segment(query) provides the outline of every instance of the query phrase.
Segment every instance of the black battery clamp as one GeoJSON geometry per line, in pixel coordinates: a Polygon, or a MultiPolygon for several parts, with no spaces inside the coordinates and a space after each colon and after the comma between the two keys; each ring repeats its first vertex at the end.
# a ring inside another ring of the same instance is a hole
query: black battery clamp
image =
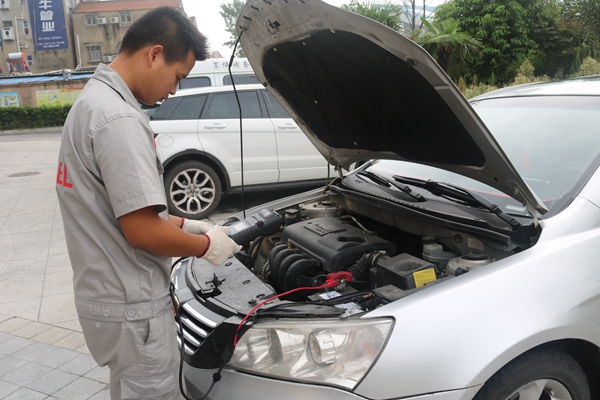
{"type": "Polygon", "coordinates": [[[267,236],[277,233],[283,223],[285,218],[272,209],[262,209],[261,211],[243,220],[228,226],[231,230],[231,239],[235,241],[238,244],[243,244],[253,240],[260,236],[267,236]]]}

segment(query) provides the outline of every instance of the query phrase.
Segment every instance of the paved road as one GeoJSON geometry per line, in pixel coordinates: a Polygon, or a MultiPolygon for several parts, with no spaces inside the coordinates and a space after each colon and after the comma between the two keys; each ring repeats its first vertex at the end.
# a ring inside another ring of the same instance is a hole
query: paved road
{"type": "MultiPolygon", "coordinates": [[[[89,354],[77,318],[73,302],[72,273],[68,257],[60,212],[55,192],[57,157],[60,144],[60,133],[52,132],[42,134],[0,135],[0,399],[69,399],[108,399],[108,369],[98,367],[89,354]]],[[[231,196],[224,199],[220,208],[207,219],[217,224],[231,214],[239,211],[240,196],[231,196]]],[[[259,195],[253,194],[246,197],[246,207],[268,202],[278,196],[294,194],[293,190],[259,195]]]]}

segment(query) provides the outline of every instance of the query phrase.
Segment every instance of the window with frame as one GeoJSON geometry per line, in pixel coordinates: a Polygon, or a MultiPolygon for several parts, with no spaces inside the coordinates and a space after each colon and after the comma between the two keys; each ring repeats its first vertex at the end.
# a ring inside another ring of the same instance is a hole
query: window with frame
{"type": "Polygon", "coordinates": [[[28,55],[26,56],[27,60],[27,63],[29,67],[33,67],[33,55],[28,55]]]}
{"type": "MultiPolygon", "coordinates": [[[[252,74],[239,74],[237,75],[233,75],[233,80],[236,85],[245,84],[247,84],[260,83],[256,75],[252,74]]],[[[226,74],[223,78],[223,85],[232,85],[232,81],[230,76],[226,74]]]]}
{"type": "Polygon", "coordinates": [[[199,96],[195,96],[187,97],[182,98],[177,106],[169,117],[170,120],[190,120],[199,119],[200,114],[208,96],[206,95],[199,96]]]}
{"type": "Polygon", "coordinates": [[[20,0],[20,4],[22,5],[26,4],[26,0],[20,0]]]}
{"type": "Polygon", "coordinates": [[[95,14],[88,14],[86,15],[85,16],[85,25],[96,25],[97,23],[97,15],[95,14]]]}
{"type": "Polygon", "coordinates": [[[176,106],[178,105],[182,98],[180,96],[175,98],[171,98],[167,99],[161,103],[151,117],[152,120],[164,120],[169,119],[169,117],[172,113],[176,106]]]}
{"type": "Polygon", "coordinates": [[[102,61],[102,54],[101,45],[86,45],[86,47],[88,54],[88,61],[93,62],[98,62],[102,61]]]}
{"type": "Polygon", "coordinates": [[[25,35],[29,35],[30,33],[29,25],[28,21],[23,20],[23,31],[25,35]]]}
{"type": "MultiPolygon", "coordinates": [[[[235,119],[239,118],[239,110],[237,101],[234,92],[222,93],[214,94],[209,105],[207,110],[202,115],[202,119],[235,119]]],[[[239,99],[242,110],[243,119],[250,118],[262,118],[262,114],[257,91],[248,91],[246,92],[239,92],[239,99]]]]}
{"type": "Polygon", "coordinates": [[[206,77],[192,77],[190,78],[186,78],[180,81],[179,84],[179,88],[182,89],[186,89],[200,87],[204,87],[211,86],[211,82],[210,78],[206,77]]]}
{"type": "Polygon", "coordinates": [[[132,19],[131,12],[122,12],[124,13],[120,13],[121,23],[131,23],[132,21],[132,19]]]}

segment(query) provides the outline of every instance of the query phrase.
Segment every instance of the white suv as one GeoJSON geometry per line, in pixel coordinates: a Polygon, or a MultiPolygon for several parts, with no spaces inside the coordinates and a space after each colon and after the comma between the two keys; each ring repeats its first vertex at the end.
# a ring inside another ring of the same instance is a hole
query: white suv
{"type": "Polygon", "coordinates": [[[328,165],[326,161],[277,101],[259,83],[236,88],[242,110],[244,175],[242,180],[240,125],[238,102],[232,86],[209,87],[183,90],[163,102],[152,115],[150,123],[156,135],[157,150],[165,169],[165,185],[169,210],[173,214],[189,218],[204,218],[216,209],[222,194],[239,191],[243,183],[247,190],[261,190],[290,185],[310,187],[322,185],[329,172],[328,165]]]}

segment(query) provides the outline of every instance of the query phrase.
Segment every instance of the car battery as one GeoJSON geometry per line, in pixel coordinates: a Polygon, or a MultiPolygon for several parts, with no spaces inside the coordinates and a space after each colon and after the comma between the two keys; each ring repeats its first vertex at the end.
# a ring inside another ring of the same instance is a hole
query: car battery
{"type": "Polygon", "coordinates": [[[370,280],[373,287],[380,287],[388,285],[392,285],[403,290],[408,290],[420,287],[427,283],[437,279],[434,265],[431,263],[405,253],[393,257],[383,256],[377,257],[376,266],[370,269],[370,280]]]}

